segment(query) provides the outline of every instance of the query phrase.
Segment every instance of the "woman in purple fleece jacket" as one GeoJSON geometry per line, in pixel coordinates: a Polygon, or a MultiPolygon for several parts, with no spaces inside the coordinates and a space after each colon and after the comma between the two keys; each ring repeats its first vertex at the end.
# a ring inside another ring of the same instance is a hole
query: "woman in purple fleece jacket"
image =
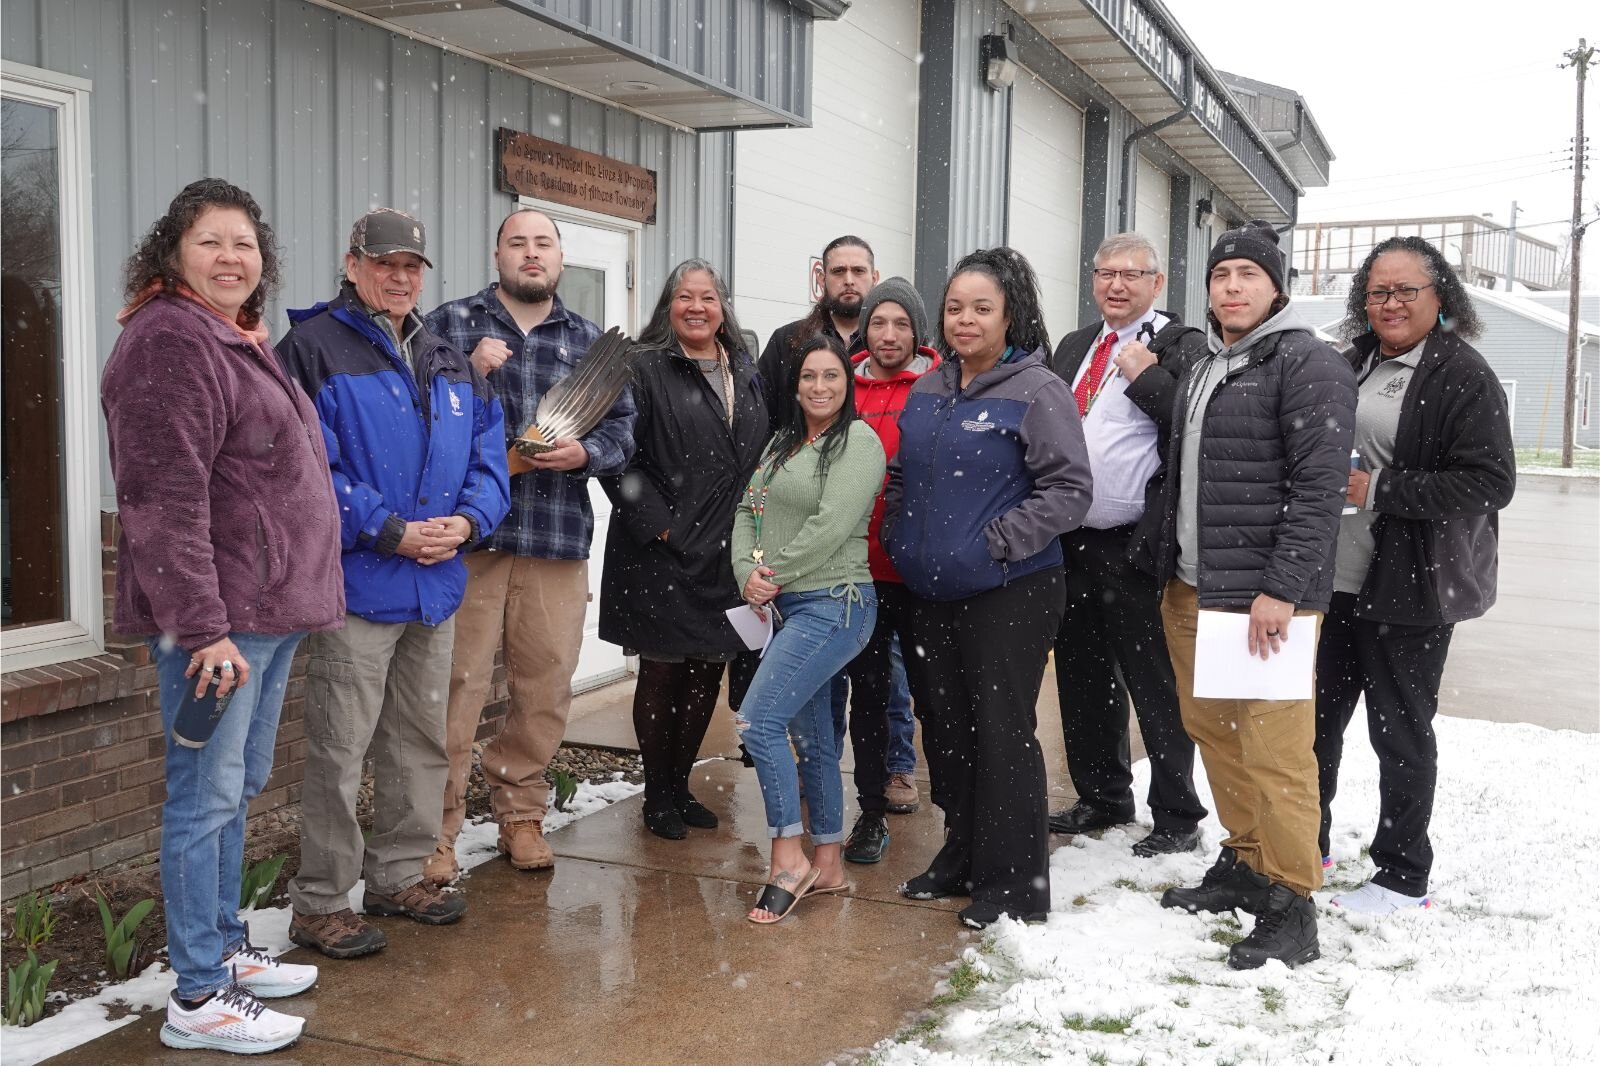
{"type": "Polygon", "coordinates": [[[316,983],[316,967],[281,964],[251,945],[238,912],[245,815],[271,771],[279,715],[295,648],[307,631],[338,627],[344,611],[338,515],[317,416],[305,394],[284,372],[260,325],[261,311],[278,277],[274,238],[249,193],[215,178],[186,186],[127,263],[127,306],[118,318],[124,328],[105,367],[101,390],[120,514],[115,620],[119,631],[147,635],[158,674],[166,746],[161,868],[170,960],[179,977],[159,1038],[168,1046],[254,1053],[275,1050],[299,1038],[304,1020],[266,1009],[259,999],[295,995],[316,983]],[[208,742],[198,749],[174,742],[172,724],[187,690],[202,694],[211,683],[232,698],[208,742]]]}

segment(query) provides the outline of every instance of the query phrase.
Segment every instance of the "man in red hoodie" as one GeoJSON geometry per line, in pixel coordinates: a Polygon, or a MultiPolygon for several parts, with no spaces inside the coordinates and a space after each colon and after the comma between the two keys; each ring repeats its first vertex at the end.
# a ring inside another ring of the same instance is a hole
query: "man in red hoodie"
{"type": "MultiPolygon", "coordinates": [[[[894,670],[894,651],[906,617],[906,597],[901,580],[878,539],[885,505],[881,491],[872,513],[868,535],[869,565],[880,602],[878,621],[871,641],[847,669],[851,684],[849,731],[853,749],[860,815],[843,850],[846,861],[869,864],[881,860],[889,839],[884,813],[914,811],[919,801],[910,775],[916,763],[909,720],[898,734],[889,712],[895,694],[904,699],[903,671],[894,670]]],[[[857,414],[878,433],[887,457],[893,459],[899,444],[898,420],[914,382],[939,364],[939,355],[921,342],[927,338],[927,316],[921,297],[907,280],[894,276],[876,285],[862,302],[860,322],[866,349],[853,356],[857,414]]]]}

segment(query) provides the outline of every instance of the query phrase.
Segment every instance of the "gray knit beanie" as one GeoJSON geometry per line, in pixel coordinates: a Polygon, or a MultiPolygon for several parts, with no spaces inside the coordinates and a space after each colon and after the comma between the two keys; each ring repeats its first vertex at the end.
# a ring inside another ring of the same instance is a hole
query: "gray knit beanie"
{"type": "Polygon", "coordinates": [[[860,323],[862,342],[865,348],[865,332],[874,311],[880,304],[887,302],[898,304],[905,310],[911,321],[915,345],[922,346],[928,342],[928,323],[926,309],[920,294],[906,278],[895,276],[880,281],[867,295],[862,303],[860,323]]]}

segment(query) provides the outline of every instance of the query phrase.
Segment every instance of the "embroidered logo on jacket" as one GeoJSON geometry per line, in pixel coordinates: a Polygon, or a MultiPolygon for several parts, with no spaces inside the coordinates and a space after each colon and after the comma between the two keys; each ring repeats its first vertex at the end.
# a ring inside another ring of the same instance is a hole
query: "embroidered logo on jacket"
{"type": "Polygon", "coordinates": [[[453,415],[460,416],[464,413],[459,395],[453,389],[449,394],[452,411],[453,415]]]}
{"type": "Polygon", "coordinates": [[[961,422],[961,428],[966,431],[973,432],[984,432],[995,428],[995,423],[988,421],[989,413],[986,409],[979,413],[975,419],[966,419],[961,422]]]}

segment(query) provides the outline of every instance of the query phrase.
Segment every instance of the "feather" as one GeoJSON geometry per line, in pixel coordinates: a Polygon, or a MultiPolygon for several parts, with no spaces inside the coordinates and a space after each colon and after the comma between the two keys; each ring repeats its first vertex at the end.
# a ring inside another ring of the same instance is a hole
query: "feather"
{"type": "Polygon", "coordinates": [[[582,437],[596,426],[616,401],[630,379],[635,341],[614,326],[593,343],[580,361],[577,369],[546,392],[536,408],[534,422],[513,442],[512,465],[514,473],[529,469],[527,458],[552,450],[557,439],[582,437]]]}

